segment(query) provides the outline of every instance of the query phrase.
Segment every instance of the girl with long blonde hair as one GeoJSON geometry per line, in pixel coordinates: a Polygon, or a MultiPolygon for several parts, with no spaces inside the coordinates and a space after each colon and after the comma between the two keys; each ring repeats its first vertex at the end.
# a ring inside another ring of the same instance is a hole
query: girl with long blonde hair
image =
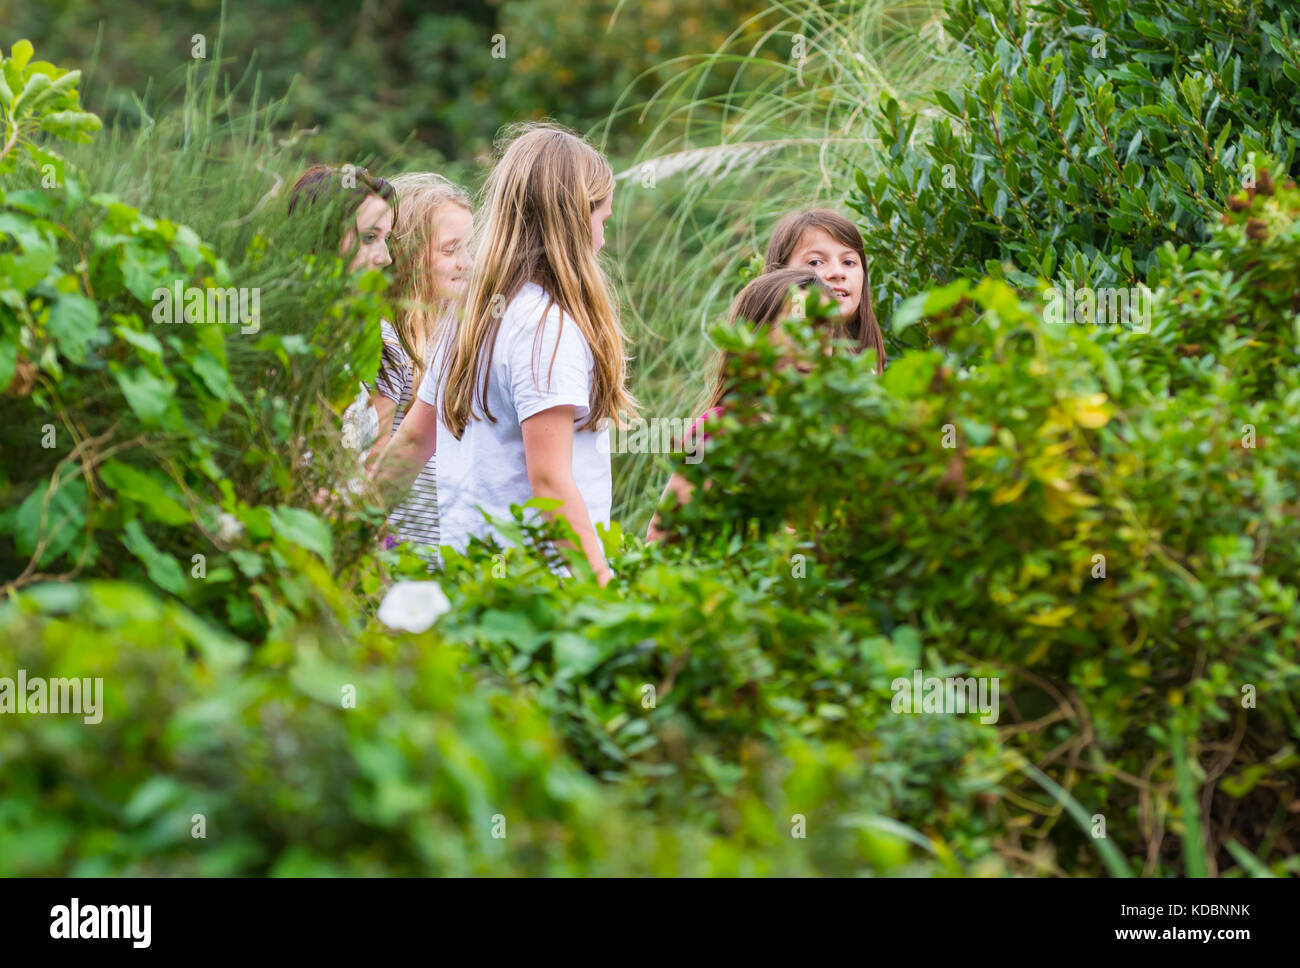
{"type": "MultiPolygon", "coordinates": [[[[439,174],[425,172],[404,174],[390,180],[398,200],[398,214],[393,234],[395,254],[393,285],[399,311],[393,323],[384,322],[381,327],[383,343],[381,367],[375,382],[375,403],[381,426],[386,431],[372,452],[372,460],[378,457],[409,411],[422,377],[433,341],[465,295],[469,265],[466,251],[472,226],[470,198],[465,191],[439,174]]],[[[433,558],[425,549],[436,548],[439,542],[435,463],[432,457],[419,472],[407,496],[388,518],[388,529],[396,540],[407,542],[419,552],[433,558]]]]}
{"type": "Polygon", "coordinates": [[[375,476],[388,486],[404,483],[436,451],[442,542],[461,551],[471,537],[494,534],[482,515],[510,519],[510,506],[537,497],[557,499],[561,504],[543,516],[565,518],[602,584],[611,577],[595,527],[609,522],[613,482],[605,422],[637,409],[627,387],[626,339],[610,283],[597,258],[612,209],[615,180],[608,161],[572,131],[548,122],[514,126],[486,184],[474,237],[470,281],[461,319],[436,339],[416,404],[392,441],[375,476]]]}

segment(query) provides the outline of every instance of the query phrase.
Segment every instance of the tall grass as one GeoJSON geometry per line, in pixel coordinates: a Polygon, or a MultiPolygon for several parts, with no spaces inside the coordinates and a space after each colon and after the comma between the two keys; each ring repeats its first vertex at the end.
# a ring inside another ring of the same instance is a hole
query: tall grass
{"type": "MultiPolygon", "coordinates": [[[[876,162],[870,120],[884,92],[906,105],[918,106],[933,88],[950,86],[966,72],[940,28],[941,0],[852,0],[832,4],[793,0],[774,3],[758,16],[739,25],[722,48],[707,56],[680,60],[680,74],[644,104],[615,108],[605,128],[634,114],[648,130],[642,149],[620,173],[611,238],[634,347],[633,382],[647,417],[693,417],[710,382],[713,350],[704,331],[724,314],[739,285],[739,272],[755,253],[762,253],[777,219],[791,209],[817,205],[840,209],[857,168],[872,172],[876,162]],[[718,74],[730,79],[724,95],[701,95],[715,88],[718,74]]],[[[644,529],[672,465],[668,458],[628,453],[616,458],[615,514],[629,529],[644,529]]]]}

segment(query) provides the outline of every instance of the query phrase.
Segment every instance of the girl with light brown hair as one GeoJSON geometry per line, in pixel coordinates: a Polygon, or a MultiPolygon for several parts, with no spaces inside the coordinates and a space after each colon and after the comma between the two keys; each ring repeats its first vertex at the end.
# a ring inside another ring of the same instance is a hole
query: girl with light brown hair
{"type": "MultiPolygon", "coordinates": [[[[393,233],[395,254],[393,286],[399,311],[393,323],[383,322],[381,329],[383,343],[381,366],[375,382],[375,404],[383,432],[371,455],[372,462],[380,454],[407,414],[424,375],[426,362],[436,334],[448,324],[467,288],[469,265],[467,247],[472,226],[471,203],[466,192],[439,174],[423,172],[403,174],[390,180],[398,200],[398,214],[393,233]]],[[[408,543],[421,555],[434,559],[439,541],[435,460],[431,457],[419,472],[407,496],[388,518],[389,531],[396,540],[408,543]]]]}

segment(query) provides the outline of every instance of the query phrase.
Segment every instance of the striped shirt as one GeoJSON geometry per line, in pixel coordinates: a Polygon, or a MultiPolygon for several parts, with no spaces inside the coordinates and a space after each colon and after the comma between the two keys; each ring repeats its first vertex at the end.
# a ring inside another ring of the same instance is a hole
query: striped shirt
{"type": "MultiPolygon", "coordinates": [[[[397,538],[414,546],[423,557],[436,559],[439,542],[439,524],[437,504],[435,458],[431,457],[421,471],[404,499],[387,519],[390,529],[397,538]],[[431,546],[432,551],[420,552],[424,546],[431,546]]],[[[397,403],[390,433],[394,435],[412,402],[415,390],[413,361],[403,348],[394,327],[385,320],[381,325],[383,344],[380,370],[375,381],[376,392],[397,403]]]]}

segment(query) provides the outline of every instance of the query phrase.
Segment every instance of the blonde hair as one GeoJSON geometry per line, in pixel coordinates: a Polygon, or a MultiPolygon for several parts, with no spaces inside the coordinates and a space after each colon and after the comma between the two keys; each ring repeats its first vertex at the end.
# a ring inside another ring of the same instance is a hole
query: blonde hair
{"type": "Polygon", "coordinates": [[[411,359],[414,367],[414,385],[418,386],[423,378],[427,356],[440,324],[452,309],[445,293],[439,292],[434,264],[440,239],[438,214],[448,205],[458,205],[472,213],[471,197],[464,190],[439,174],[427,172],[401,174],[389,181],[399,201],[393,235],[395,245],[394,290],[401,303],[394,325],[402,348],[411,359]]]}
{"type": "Polygon", "coordinates": [[[448,354],[442,420],[459,440],[478,406],[487,420],[495,421],[486,401],[493,352],[503,310],[526,283],[537,283],[548,295],[547,313],[556,304],[583,334],[595,362],[586,428],[635,409],[637,404],[626,388],[626,338],[609,281],[598,260],[592,243],[591,214],[613,193],[615,182],[610,164],[593,148],[567,128],[551,123],[527,123],[509,127],[504,135],[508,141],[486,183],[474,236],[473,265],[462,321],[448,354]]]}

